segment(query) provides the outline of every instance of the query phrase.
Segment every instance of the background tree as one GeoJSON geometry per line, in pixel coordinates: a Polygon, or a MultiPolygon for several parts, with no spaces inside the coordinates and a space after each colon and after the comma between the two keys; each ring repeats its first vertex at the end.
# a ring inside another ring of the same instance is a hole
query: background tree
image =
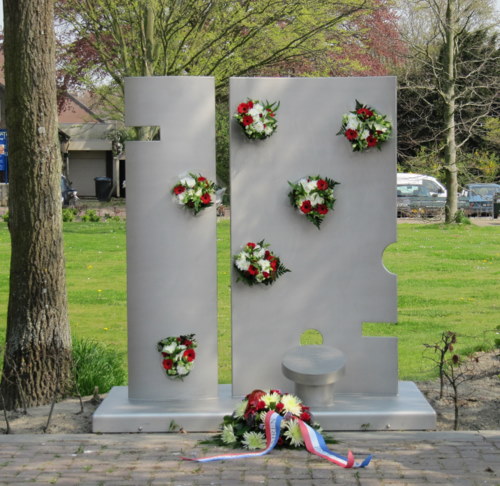
{"type": "MultiPolygon", "coordinates": [[[[331,54],[340,43],[355,32],[365,34],[369,29],[360,26],[358,19],[367,15],[379,4],[379,0],[250,0],[146,0],[131,0],[125,4],[118,0],[59,0],[57,14],[66,37],[60,40],[65,47],[65,65],[69,78],[106,99],[112,117],[123,119],[123,79],[128,76],[177,75],[193,75],[214,76],[216,80],[217,116],[217,155],[218,179],[227,185],[227,120],[221,118],[227,118],[227,85],[229,77],[262,74],[276,75],[293,66],[305,66],[306,75],[322,74],[329,75],[332,62],[331,54]]],[[[156,135],[153,130],[142,130],[138,138],[151,139],[156,135]]]]}
{"type": "Polygon", "coordinates": [[[476,0],[419,0],[407,14],[406,40],[409,46],[409,59],[400,77],[398,122],[401,162],[406,165],[409,157],[415,157],[419,160],[426,159],[433,161],[435,168],[444,174],[448,193],[445,209],[447,223],[453,221],[457,210],[458,175],[460,167],[457,157],[461,150],[470,150],[474,143],[478,144],[485,133],[484,126],[487,118],[498,116],[499,90],[498,62],[499,58],[498,41],[492,26],[485,23],[484,19],[489,7],[487,2],[476,0]]]}
{"type": "Polygon", "coordinates": [[[5,42],[6,122],[9,133],[9,165],[10,169],[9,192],[9,224],[12,246],[6,344],[0,393],[6,409],[13,409],[20,405],[34,406],[50,402],[59,391],[64,391],[71,378],[71,342],[67,312],[63,248],[60,186],[62,165],[58,140],[55,76],[55,52],[53,0],[4,0],[5,42]]]}

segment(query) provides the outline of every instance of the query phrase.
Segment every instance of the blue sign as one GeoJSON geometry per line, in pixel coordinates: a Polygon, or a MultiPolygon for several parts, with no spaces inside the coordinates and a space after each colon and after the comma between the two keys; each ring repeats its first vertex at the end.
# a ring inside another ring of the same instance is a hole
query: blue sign
{"type": "Polygon", "coordinates": [[[0,129],[0,171],[7,171],[8,169],[8,145],[7,130],[5,129],[0,129]]]}

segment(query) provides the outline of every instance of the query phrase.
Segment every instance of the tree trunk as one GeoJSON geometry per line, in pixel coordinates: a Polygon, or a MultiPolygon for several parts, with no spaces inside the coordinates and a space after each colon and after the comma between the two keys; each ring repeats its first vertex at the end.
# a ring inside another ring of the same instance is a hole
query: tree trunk
{"type": "Polygon", "coordinates": [[[445,206],[445,217],[446,223],[450,223],[454,221],[458,206],[458,184],[456,158],[456,137],[455,114],[456,103],[455,82],[455,38],[456,16],[456,0],[448,0],[447,4],[445,24],[445,63],[444,68],[445,72],[444,95],[444,125],[446,129],[445,152],[445,161],[444,165],[446,176],[447,198],[445,206]]]}
{"type": "Polygon", "coordinates": [[[11,243],[12,247],[6,345],[3,373],[0,389],[6,409],[10,410],[22,405],[35,406],[51,402],[58,390],[66,390],[71,380],[71,337],[68,323],[63,249],[60,182],[62,166],[58,137],[55,76],[54,0],[4,0],[5,34],[6,122],[9,133],[9,151],[10,173],[9,203],[11,243]]]}

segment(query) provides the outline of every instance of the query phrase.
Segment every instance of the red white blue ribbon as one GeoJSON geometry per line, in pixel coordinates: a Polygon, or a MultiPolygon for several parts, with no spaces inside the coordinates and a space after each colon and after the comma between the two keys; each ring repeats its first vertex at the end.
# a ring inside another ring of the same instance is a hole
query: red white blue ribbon
{"type": "MultiPolygon", "coordinates": [[[[356,462],[350,450],[347,457],[339,455],[329,450],[323,438],[319,432],[315,430],[300,419],[297,419],[306,447],[309,452],[325,459],[335,464],[345,468],[361,468],[365,467],[370,463],[372,456],[368,456],[365,460],[360,463],[356,462]]],[[[277,443],[280,436],[280,430],[283,417],[274,411],[269,411],[266,415],[265,420],[266,448],[260,451],[255,452],[237,453],[232,453],[206,457],[198,458],[188,458],[184,457],[181,459],[205,463],[214,461],[246,458],[262,456],[273,450],[277,443]]]]}

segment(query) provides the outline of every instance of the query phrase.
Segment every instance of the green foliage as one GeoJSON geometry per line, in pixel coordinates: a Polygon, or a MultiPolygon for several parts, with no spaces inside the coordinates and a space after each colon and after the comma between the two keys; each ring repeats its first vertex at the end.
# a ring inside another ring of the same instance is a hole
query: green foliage
{"type": "Polygon", "coordinates": [[[6,223],[10,222],[9,221],[9,212],[7,211],[2,217],[3,221],[6,223]]]}
{"type": "Polygon", "coordinates": [[[96,210],[90,209],[88,209],[81,218],[82,222],[99,222],[101,218],[97,214],[96,210]]]}
{"type": "Polygon", "coordinates": [[[123,79],[128,76],[178,76],[183,75],[215,77],[218,95],[224,94],[229,76],[242,76],[254,73],[264,66],[274,66],[288,61],[313,60],[317,67],[320,59],[332,61],[326,56],[339,41],[334,36],[352,35],[353,22],[358,16],[371,14],[370,7],[379,3],[369,0],[343,0],[333,3],[329,0],[257,0],[247,1],[221,0],[208,2],[204,0],[190,0],[173,2],[169,0],[131,0],[125,4],[118,0],[67,0],[57,3],[56,16],[65,22],[67,37],[73,40],[65,45],[65,70],[82,84],[100,92],[112,103],[114,113],[119,114],[122,108],[117,100],[123,88],[123,79]],[[112,79],[111,83],[102,83],[103,77],[112,79]]]}
{"type": "Polygon", "coordinates": [[[74,220],[76,215],[78,214],[78,210],[74,208],[63,208],[62,212],[62,216],[63,222],[70,222],[74,220]]]}
{"type": "Polygon", "coordinates": [[[73,338],[73,362],[75,381],[76,381],[75,392],[79,393],[84,396],[93,394],[97,386],[99,393],[106,393],[114,386],[118,386],[125,385],[127,375],[123,365],[123,357],[119,351],[108,345],[105,345],[95,340],[87,339],[73,338]]]}

